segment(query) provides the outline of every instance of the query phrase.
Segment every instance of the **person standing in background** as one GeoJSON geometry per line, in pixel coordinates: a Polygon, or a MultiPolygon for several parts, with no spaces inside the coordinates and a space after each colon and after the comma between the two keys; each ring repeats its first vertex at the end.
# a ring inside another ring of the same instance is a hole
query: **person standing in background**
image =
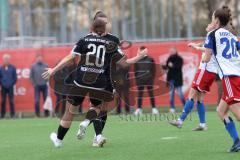
{"type": "Polygon", "coordinates": [[[3,118],[5,117],[6,109],[6,102],[7,96],[8,96],[10,108],[10,117],[13,118],[15,117],[14,97],[14,85],[16,84],[17,80],[17,74],[15,66],[14,67],[11,63],[10,65],[10,55],[6,54],[4,54],[3,57],[3,65],[4,66],[0,67],[0,82],[2,87],[1,94],[2,99],[1,110],[1,118],[3,118]]]}
{"type": "Polygon", "coordinates": [[[115,72],[116,74],[112,75],[115,77],[112,77],[116,80],[117,86],[116,84],[116,88],[118,95],[119,102],[116,110],[116,114],[121,114],[122,110],[122,105],[125,105],[125,113],[128,114],[130,113],[129,93],[129,89],[130,85],[129,76],[128,71],[129,73],[129,67],[123,68],[117,66],[116,72],[115,72]]]}
{"type": "MultiPolygon", "coordinates": [[[[142,113],[142,106],[143,92],[145,87],[146,87],[148,91],[151,104],[152,108],[152,114],[154,115],[158,115],[159,113],[159,112],[156,108],[155,104],[155,100],[153,90],[154,81],[156,69],[155,62],[153,58],[148,55],[142,59],[137,62],[134,67],[135,69],[135,74],[136,82],[138,89],[138,107],[134,113],[136,115],[141,115],[142,113]]],[[[147,48],[146,47],[142,46],[140,47],[140,51],[141,51],[147,48]]]]}
{"type": "Polygon", "coordinates": [[[176,90],[178,95],[180,98],[183,105],[185,104],[185,100],[184,95],[182,91],[183,81],[182,66],[183,68],[183,59],[178,53],[175,47],[172,47],[170,50],[170,55],[168,59],[167,58],[166,67],[164,68],[168,69],[167,76],[167,82],[169,83],[170,87],[170,112],[173,113],[175,112],[175,105],[174,100],[175,90],[176,90]]]}
{"type": "MultiPolygon", "coordinates": [[[[46,99],[48,94],[48,89],[47,82],[46,80],[41,77],[43,76],[41,76],[45,69],[49,67],[48,66],[47,64],[43,62],[43,57],[41,54],[37,53],[36,56],[36,62],[31,66],[30,75],[30,79],[34,87],[34,97],[35,109],[35,113],[37,117],[40,117],[40,95],[42,92],[44,103],[46,99]]],[[[44,115],[45,117],[49,116],[49,112],[48,110],[44,110],[44,115]]]]}

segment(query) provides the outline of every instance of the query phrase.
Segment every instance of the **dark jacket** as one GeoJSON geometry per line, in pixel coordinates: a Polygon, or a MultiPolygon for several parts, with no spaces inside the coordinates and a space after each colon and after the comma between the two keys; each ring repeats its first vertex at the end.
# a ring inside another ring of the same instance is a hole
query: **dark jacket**
{"type": "Polygon", "coordinates": [[[30,79],[33,85],[35,86],[40,85],[38,86],[45,85],[47,84],[47,81],[46,80],[42,78],[42,74],[47,67],[48,69],[48,65],[42,62],[38,62],[34,63],[31,67],[30,74],[30,79]]]}
{"type": "Polygon", "coordinates": [[[13,87],[16,83],[17,81],[17,77],[16,68],[12,65],[11,64],[6,67],[7,66],[1,66],[0,69],[0,80],[1,86],[5,88],[9,88],[13,87]]]}
{"type": "Polygon", "coordinates": [[[146,56],[146,57],[142,59],[136,63],[135,64],[134,69],[135,67],[135,76],[137,85],[152,85],[155,77],[156,68],[154,59],[148,56],[146,56]]]}
{"type": "Polygon", "coordinates": [[[168,82],[172,80],[174,81],[174,86],[177,87],[182,86],[183,84],[183,76],[182,72],[183,60],[181,56],[180,56],[176,53],[177,54],[170,55],[168,59],[167,60],[166,66],[168,70],[167,76],[167,80],[168,82]],[[171,68],[169,65],[170,61],[173,65],[171,68]]]}

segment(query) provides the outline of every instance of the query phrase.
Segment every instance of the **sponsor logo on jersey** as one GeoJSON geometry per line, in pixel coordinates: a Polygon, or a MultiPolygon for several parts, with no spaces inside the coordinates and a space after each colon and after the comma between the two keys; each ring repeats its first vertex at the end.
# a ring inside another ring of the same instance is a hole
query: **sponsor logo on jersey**
{"type": "Polygon", "coordinates": [[[81,67],[81,71],[86,72],[99,73],[99,74],[104,73],[104,69],[100,69],[88,67],[81,67]]]}

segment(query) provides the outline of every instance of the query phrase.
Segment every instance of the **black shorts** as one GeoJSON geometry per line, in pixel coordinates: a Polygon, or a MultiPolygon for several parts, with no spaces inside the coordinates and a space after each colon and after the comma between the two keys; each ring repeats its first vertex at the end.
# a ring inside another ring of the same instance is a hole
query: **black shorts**
{"type": "MultiPolygon", "coordinates": [[[[68,99],[68,102],[74,106],[78,106],[82,104],[85,98],[86,97],[80,96],[68,96],[67,101],[68,99]]],[[[90,102],[95,106],[96,106],[100,105],[103,101],[97,99],[91,98],[90,97],[90,102]]]]}

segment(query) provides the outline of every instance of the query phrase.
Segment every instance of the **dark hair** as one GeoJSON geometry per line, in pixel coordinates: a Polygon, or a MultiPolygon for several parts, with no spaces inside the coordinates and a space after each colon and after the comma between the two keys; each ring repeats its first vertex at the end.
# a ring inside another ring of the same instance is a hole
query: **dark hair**
{"type": "Polygon", "coordinates": [[[237,33],[236,29],[233,25],[232,21],[232,17],[230,8],[228,6],[224,5],[221,9],[216,10],[214,14],[215,18],[218,18],[220,22],[220,25],[226,27],[226,29],[230,31],[232,34],[237,35],[237,33]]]}
{"type": "Polygon", "coordinates": [[[221,27],[222,26],[226,26],[229,22],[231,17],[230,9],[226,6],[223,6],[222,8],[216,10],[214,13],[215,18],[218,18],[220,22],[221,27]]]}
{"type": "Polygon", "coordinates": [[[94,16],[93,20],[95,20],[100,17],[105,18],[107,18],[106,14],[102,11],[100,10],[101,11],[97,11],[94,16]]]}
{"type": "Polygon", "coordinates": [[[147,49],[146,48],[145,46],[141,46],[140,49],[141,50],[147,49]]]}
{"type": "Polygon", "coordinates": [[[92,24],[92,31],[98,34],[99,35],[101,35],[106,32],[106,24],[103,20],[99,19],[95,19],[92,24]]]}

